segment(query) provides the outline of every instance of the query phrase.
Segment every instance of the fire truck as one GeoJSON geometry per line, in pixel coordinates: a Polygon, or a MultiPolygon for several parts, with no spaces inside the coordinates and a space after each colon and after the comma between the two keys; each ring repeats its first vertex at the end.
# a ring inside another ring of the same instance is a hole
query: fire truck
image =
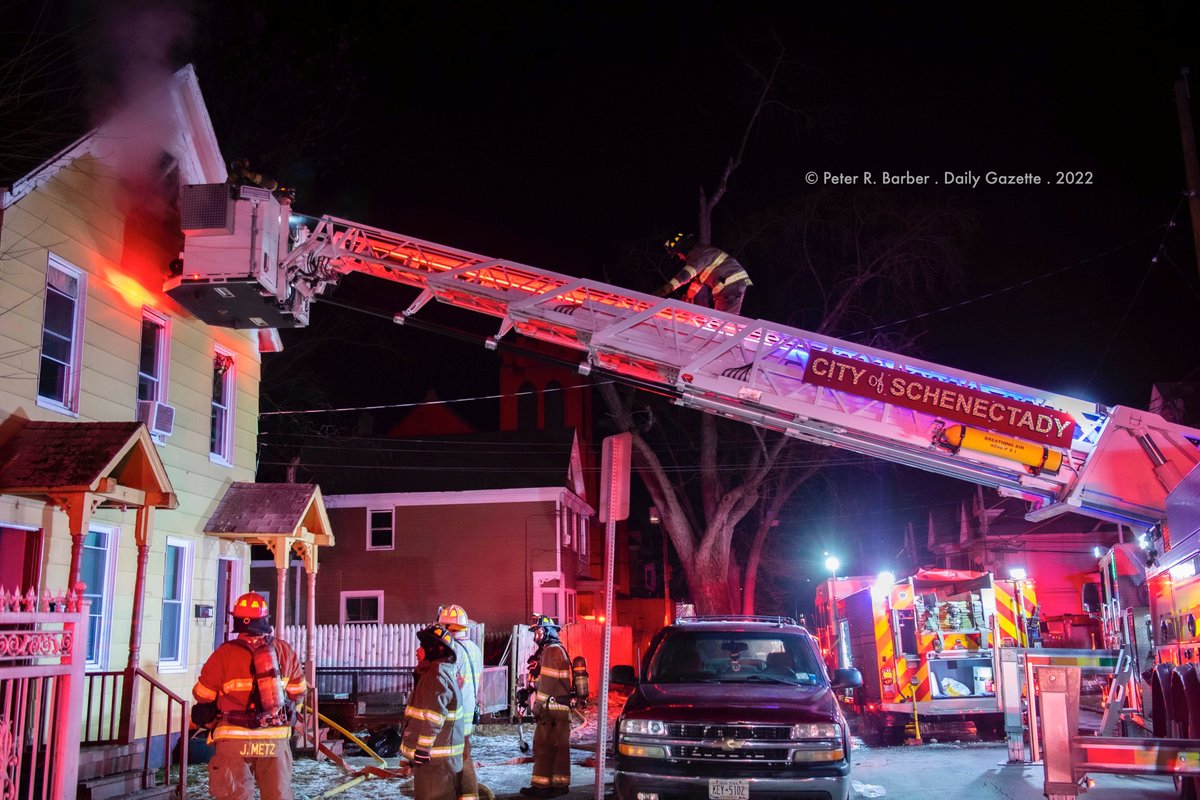
{"type": "Polygon", "coordinates": [[[823,647],[827,638],[833,641],[834,667],[854,666],[862,672],[863,685],[854,692],[863,737],[872,742],[894,742],[902,738],[913,719],[924,736],[996,733],[1004,722],[996,689],[998,646],[1028,647],[1041,639],[1035,590],[1032,580],[996,580],[990,573],[930,568],[898,582],[887,572],[874,579],[858,578],[831,580],[819,587],[817,601],[823,647]]]}
{"type": "MultiPolygon", "coordinates": [[[[472,252],[331,216],[292,218],[290,200],[259,187],[213,184],[183,187],[179,206],[185,246],[164,291],[192,314],[211,325],[263,331],[307,326],[312,304],[350,272],[413,287],[412,301],[393,315],[396,324],[420,324],[418,312],[432,300],[497,318],[499,328],[483,344],[493,350],[512,333],[562,346],[577,356],[581,374],[598,373],[672,397],[674,403],[801,438],[976,483],[1028,502],[1027,520],[1039,521],[1070,512],[1149,532],[1167,517],[1166,496],[1200,460],[1200,432],[1135,408],[1110,406],[996,379],[764,320],[739,316],[472,252]]],[[[1173,613],[1176,637],[1189,630],[1188,614],[1173,613]]],[[[1176,551],[1162,547],[1164,569],[1177,566],[1176,551]]]]}
{"type": "Polygon", "coordinates": [[[1166,519],[1145,535],[1144,548],[1139,548],[1126,570],[1136,575],[1126,581],[1120,581],[1120,567],[1113,551],[1110,569],[1117,575],[1110,600],[1116,617],[1114,628],[1123,643],[1130,643],[1145,650],[1152,641],[1154,661],[1159,664],[1200,664],[1200,638],[1197,620],[1200,616],[1200,521],[1200,470],[1194,469],[1184,477],[1167,497],[1166,519]],[[1145,584],[1141,594],[1135,593],[1138,577],[1137,570],[1143,563],[1145,584]]]}

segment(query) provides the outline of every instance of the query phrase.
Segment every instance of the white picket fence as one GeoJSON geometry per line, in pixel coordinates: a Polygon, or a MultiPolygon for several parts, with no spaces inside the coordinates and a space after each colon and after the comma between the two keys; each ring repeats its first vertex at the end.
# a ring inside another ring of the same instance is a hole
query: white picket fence
{"type": "MultiPolygon", "coordinates": [[[[317,667],[413,667],[417,664],[415,656],[418,645],[416,633],[428,624],[403,624],[361,625],[316,625],[314,640],[317,667]]],[[[307,652],[307,634],[305,626],[285,626],[284,638],[303,660],[307,652]]],[[[473,624],[468,635],[483,649],[485,626],[473,624]]]]}

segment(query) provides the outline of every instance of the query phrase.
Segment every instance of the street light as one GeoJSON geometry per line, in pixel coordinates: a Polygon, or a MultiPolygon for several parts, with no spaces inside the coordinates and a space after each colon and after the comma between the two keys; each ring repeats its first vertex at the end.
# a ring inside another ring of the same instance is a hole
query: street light
{"type": "Polygon", "coordinates": [[[828,579],[828,591],[830,607],[829,614],[829,629],[828,646],[834,649],[836,666],[840,668],[849,665],[843,662],[842,653],[842,640],[837,611],[837,572],[840,567],[840,560],[835,556],[826,554],[824,565],[831,575],[828,579]]]}

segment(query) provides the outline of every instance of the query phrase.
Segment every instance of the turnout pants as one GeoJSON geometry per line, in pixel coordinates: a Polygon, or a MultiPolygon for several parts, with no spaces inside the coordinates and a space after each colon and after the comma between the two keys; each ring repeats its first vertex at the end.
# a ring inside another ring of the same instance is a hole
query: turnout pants
{"type": "Polygon", "coordinates": [[[740,281],[725,288],[713,297],[713,306],[714,310],[730,313],[736,315],[740,314],[742,305],[746,291],[746,286],[744,282],[740,281]]]}
{"type": "Polygon", "coordinates": [[[263,800],[296,800],[291,784],[293,762],[289,739],[271,739],[267,740],[221,740],[214,743],[214,753],[207,766],[209,782],[209,793],[214,800],[254,800],[256,783],[263,800]]]}
{"type": "Polygon", "coordinates": [[[463,760],[463,770],[457,774],[457,797],[461,800],[478,800],[478,783],[474,761],[471,755],[471,737],[467,736],[464,741],[463,760]]]}
{"type": "Polygon", "coordinates": [[[548,709],[543,712],[537,722],[533,739],[534,759],[531,782],[533,788],[564,788],[570,785],[570,752],[569,747],[570,725],[570,714],[568,708],[556,705],[553,710],[548,709]]]}
{"type": "Polygon", "coordinates": [[[437,758],[425,764],[412,767],[414,782],[414,794],[415,800],[455,800],[457,793],[458,774],[454,769],[449,758],[437,758]]]}
{"type": "Polygon", "coordinates": [[[719,293],[714,295],[710,287],[706,286],[702,287],[691,300],[693,304],[736,315],[740,314],[747,287],[744,282],[739,281],[726,287],[719,293]]]}

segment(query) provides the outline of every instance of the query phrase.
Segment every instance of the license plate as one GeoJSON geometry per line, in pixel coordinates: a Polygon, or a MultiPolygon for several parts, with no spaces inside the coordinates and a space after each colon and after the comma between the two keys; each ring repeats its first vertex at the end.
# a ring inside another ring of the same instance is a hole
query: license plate
{"type": "Polygon", "coordinates": [[[749,781],[732,779],[709,779],[709,800],[748,800],[749,794],[749,781]]]}

